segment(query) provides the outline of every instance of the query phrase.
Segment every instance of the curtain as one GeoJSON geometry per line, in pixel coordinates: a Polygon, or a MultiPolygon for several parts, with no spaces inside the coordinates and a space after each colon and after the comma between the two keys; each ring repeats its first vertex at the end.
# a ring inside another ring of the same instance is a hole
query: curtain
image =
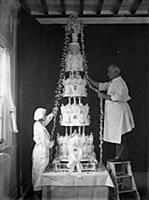
{"type": "Polygon", "coordinates": [[[12,132],[14,133],[18,132],[16,121],[16,108],[12,98],[11,85],[11,68],[10,55],[6,48],[2,48],[1,46],[0,51],[1,54],[0,59],[0,105],[1,103],[0,108],[1,126],[1,131],[0,138],[1,140],[6,138],[6,133],[8,132],[12,132]]]}

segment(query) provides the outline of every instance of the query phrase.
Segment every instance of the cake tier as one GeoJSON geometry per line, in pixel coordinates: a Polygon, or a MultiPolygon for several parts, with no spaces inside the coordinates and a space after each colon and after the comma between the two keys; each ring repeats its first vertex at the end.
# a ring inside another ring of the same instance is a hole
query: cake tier
{"type": "MultiPolygon", "coordinates": [[[[68,161],[64,162],[60,161],[54,161],[53,164],[53,170],[57,172],[67,171],[71,171],[70,170],[67,166],[68,165],[68,161]]],[[[97,165],[97,162],[92,162],[88,161],[84,162],[85,161],[81,162],[83,161],[79,162],[81,163],[82,169],[81,171],[83,172],[84,171],[96,171],[97,167],[98,163],[97,165]]],[[[73,171],[77,171],[77,170],[76,166],[73,171]]]]}
{"type": "Polygon", "coordinates": [[[94,152],[93,137],[92,133],[89,135],[79,134],[74,131],[74,133],[68,136],[58,136],[57,139],[58,148],[57,149],[57,155],[56,159],[59,161],[64,161],[62,162],[69,161],[74,159],[78,159],[80,161],[84,162],[88,162],[88,161],[92,162],[96,160],[96,157],[94,152]]]}
{"type": "Polygon", "coordinates": [[[90,123],[89,108],[88,104],[84,105],[83,104],[79,102],[79,104],[78,105],[75,101],[72,105],[70,102],[67,105],[63,105],[62,103],[60,110],[61,108],[60,122],[61,126],[88,126],[90,123]]]}
{"type": "Polygon", "coordinates": [[[87,95],[85,85],[86,87],[86,80],[81,78],[79,75],[76,77],[70,77],[64,80],[63,82],[64,88],[63,97],[76,97],[74,96],[78,97],[76,96],[80,97],[78,96],[86,97],[87,95]]]}
{"type": "Polygon", "coordinates": [[[84,71],[83,66],[83,57],[81,53],[80,52],[80,47],[79,43],[70,43],[70,50],[67,55],[65,60],[66,62],[66,69],[64,70],[68,71],[72,71],[70,72],[77,71],[84,71]]]}

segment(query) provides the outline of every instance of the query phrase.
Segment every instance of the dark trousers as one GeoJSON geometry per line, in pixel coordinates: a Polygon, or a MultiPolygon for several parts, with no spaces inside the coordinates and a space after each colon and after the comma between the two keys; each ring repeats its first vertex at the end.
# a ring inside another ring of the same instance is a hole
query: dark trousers
{"type": "Polygon", "coordinates": [[[121,144],[116,144],[116,158],[118,156],[119,157],[127,159],[128,158],[128,154],[127,139],[127,134],[126,134],[122,135],[122,137],[121,144]]]}

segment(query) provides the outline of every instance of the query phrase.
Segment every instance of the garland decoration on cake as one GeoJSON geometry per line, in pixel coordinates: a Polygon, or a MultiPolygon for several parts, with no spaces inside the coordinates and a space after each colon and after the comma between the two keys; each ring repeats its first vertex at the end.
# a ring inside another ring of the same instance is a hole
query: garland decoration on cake
{"type": "MultiPolygon", "coordinates": [[[[99,130],[100,128],[99,133],[99,138],[100,142],[99,146],[100,150],[100,158],[99,163],[102,164],[103,152],[103,121],[104,117],[103,106],[103,99],[100,99],[100,115],[99,130]]],[[[82,53],[84,60],[83,64],[85,73],[85,77],[88,84],[89,88],[97,93],[98,93],[98,89],[94,88],[90,83],[88,80],[88,65],[85,52],[84,40],[84,36],[83,29],[81,31],[81,39],[82,53]]]]}
{"type": "Polygon", "coordinates": [[[102,164],[103,152],[103,147],[102,149],[103,143],[103,121],[104,117],[103,106],[103,99],[100,99],[100,127],[99,138],[100,142],[99,146],[100,150],[100,162],[98,163],[102,164]]]}
{"type": "MultiPolygon", "coordinates": [[[[102,164],[103,152],[103,122],[104,118],[103,103],[103,99],[100,98],[100,115],[99,130],[99,138],[100,144],[99,142],[100,154],[100,158],[99,163],[102,164]]],[[[89,81],[88,80],[88,74],[86,70],[86,74],[85,74],[89,88],[94,91],[98,93],[98,89],[97,89],[91,85],[89,81]]]]}
{"type": "Polygon", "coordinates": [[[60,66],[59,81],[58,79],[57,86],[55,92],[54,106],[53,111],[56,107],[57,109],[57,111],[55,117],[54,115],[53,123],[53,127],[51,132],[51,136],[52,138],[54,137],[54,133],[56,125],[56,120],[58,111],[60,104],[60,100],[62,99],[63,85],[63,81],[65,74],[65,69],[66,65],[65,58],[68,51],[68,47],[70,42],[69,32],[65,31],[65,35],[64,44],[62,56],[60,66]]]}

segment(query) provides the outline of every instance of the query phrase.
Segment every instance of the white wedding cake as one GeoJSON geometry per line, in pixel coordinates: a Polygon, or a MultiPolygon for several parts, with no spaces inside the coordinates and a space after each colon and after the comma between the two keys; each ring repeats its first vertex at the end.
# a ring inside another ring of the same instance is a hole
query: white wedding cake
{"type": "Polygon", "coordinates": [[[93,133],[87,134],[85,128],[85,127],[90,125],[89,105],[81,102],[82,97],[87,97],[86,85],[86,81],[83,64],[84,64],[84,59],[80,49],[80,45],[78,41],[78,35],[81,27],[77,25],[76,30],[73,23],[72,27],[73,31],[72,36],[72,41],[68,47],[68,52],[64,60],[65,62],[65,76],[63,80],[63,92],[62,96],[68,99],[68,104],[61,104],[60,109],[60,125],[65,127],[65,132],[57,134],[57,139],[56,154],[55,158],[53,162],[55,172],[56,171],[75,171],[75,170],[79,172],[91,170],[95,172],[97,165],[96,157],[94,152],[93,137],[93,133]]]}

